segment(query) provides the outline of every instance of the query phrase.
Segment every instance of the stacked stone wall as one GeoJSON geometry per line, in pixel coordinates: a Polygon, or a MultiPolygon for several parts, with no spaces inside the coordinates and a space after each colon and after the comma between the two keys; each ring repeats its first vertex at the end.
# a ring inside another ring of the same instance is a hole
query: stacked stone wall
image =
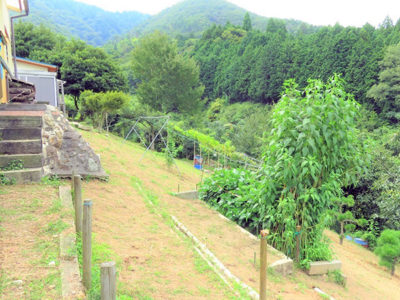
{"type": "Polygon", "coordinates": [[[69,176],[73,173],[85,176],[91,176],[101,178],[108,178],[101,165],[99,156],[93,150],[87,142],[83,138],[79,132],[72,128],[68,121],[60,111],[54,107],[47,105],[43,117],[42,141],[43,147],[43,167],[45,175],[69,176]]]}

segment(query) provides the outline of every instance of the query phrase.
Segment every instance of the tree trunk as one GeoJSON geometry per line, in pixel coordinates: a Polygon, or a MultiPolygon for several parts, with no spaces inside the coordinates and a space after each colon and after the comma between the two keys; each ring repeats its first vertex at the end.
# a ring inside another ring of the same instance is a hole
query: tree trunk
{"type": "Polygon", "coordinates": [[[74,96],[74,103],[77,110],[79,110],[78,103],[78,96],[74,96]]]}
{"type": "Polygon", "coordinates": [[[343,243],[344,235],[344,228],[343,228],[344,226],[344,222],[340,222],[340,245],[344,244],[343,243]]]}
{"type": "Polygon", "coordinates": [[[394,276],[395,271],[395,267],[398,261],[397,259],[394,259],[391,271],[391,275],[394,276]]]}

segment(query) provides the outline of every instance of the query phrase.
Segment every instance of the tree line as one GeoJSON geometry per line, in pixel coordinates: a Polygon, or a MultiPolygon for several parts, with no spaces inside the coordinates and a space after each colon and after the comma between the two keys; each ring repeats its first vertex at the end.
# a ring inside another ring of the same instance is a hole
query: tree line
{"type": "Polygon", "coordinates": [[[195,45],[191,53],[200,66],[200,78],[205,87],[204,97],[211,99],[222,97],[227,97],[231,103],[251,101],[257,103],[272,104],[278,101],[284,80],[294,77],[300,86],[306,86],[309,78],[320,79],[325,81],[334,73],[341,74],[346,83],[345,89],[354,95],[358,102],[365,104],[379,112],[384,108],[368,96],[367,92],[378,80],[380,69],[379,61],[383,59],[386,48],[390,45],[397,45],[400,41],[400,20],[395,24],[387,17],[377,29],[368,24],[360,28],[352,27],[345,27],[338,25],[321,27],[317,32],[306,34],[299,32],[289,34],[283,21],[270,19],[265,31],[256,30],[252,29],[248,19],[244,21],[243,26],[234,26],[230,24],[223,26],[214,25],[203,33],[202,37],[195,45]]]}

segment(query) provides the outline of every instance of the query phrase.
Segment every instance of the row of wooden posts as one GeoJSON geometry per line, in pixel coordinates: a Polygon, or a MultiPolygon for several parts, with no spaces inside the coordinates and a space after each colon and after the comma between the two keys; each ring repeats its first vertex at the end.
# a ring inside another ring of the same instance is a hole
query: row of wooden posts
{"type": "MultiPolygon", "coordinates": [[[[85,200],[82,204],[82,186],[81,184],[82,180],[80,175],[73,175],[72,185],[73,195],[73,201],[75,213],[75,223],[77,235],[82,237],[82,261],[83,277],[82,279],[84,287],[88,292],[91,288],[92,280],[91,276],[92,246],[92,206],[93,204],[91,200],[85,200]]],[[[111,262],[106,262],[101,264],[101,300],[116,300],[116,267],[115,262],[111,262]]]]}

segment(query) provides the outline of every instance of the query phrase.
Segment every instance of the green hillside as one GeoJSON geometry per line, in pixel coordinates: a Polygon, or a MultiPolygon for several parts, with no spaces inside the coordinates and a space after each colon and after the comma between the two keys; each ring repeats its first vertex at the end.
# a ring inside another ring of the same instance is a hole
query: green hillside
{"type": "Polygon", "coordinates": [[[116,35],[124,34],[130,30],[141,22],[150,16],[137,12],[108,12],[98,7],[71,0],[30,0],[30,16],[22,20],[31,22],[35,24],[44,24],[50,27],[54,30],[67,36],[71,36],[79,38],[93,45],[97,46],[105,44],[112,37],[116,35]]]}
{"type": "MultiPolygon", "coordinates": [[[[190,35],[199,37],[205,29],[209,28],[213,24],[225,25],[228,21],[235,25],[241,25],[245,14],[246,10],[224,0],[186,0],[164,10],[158,14],[149,18],[144,22],[133,29],[131,33],[138,35],[146,34],[155,30],[160,30],[174,36],[179,34],[184,35],[190,35]]],[[[254,29],[265,30],[268,18],[251,13],[250,15],[254,29]]],[[[292,20],[285,20],[289,31],[296,31],[301,28],[307,28],[311,29],[311,26],[300,21],[292,20]]]]}

